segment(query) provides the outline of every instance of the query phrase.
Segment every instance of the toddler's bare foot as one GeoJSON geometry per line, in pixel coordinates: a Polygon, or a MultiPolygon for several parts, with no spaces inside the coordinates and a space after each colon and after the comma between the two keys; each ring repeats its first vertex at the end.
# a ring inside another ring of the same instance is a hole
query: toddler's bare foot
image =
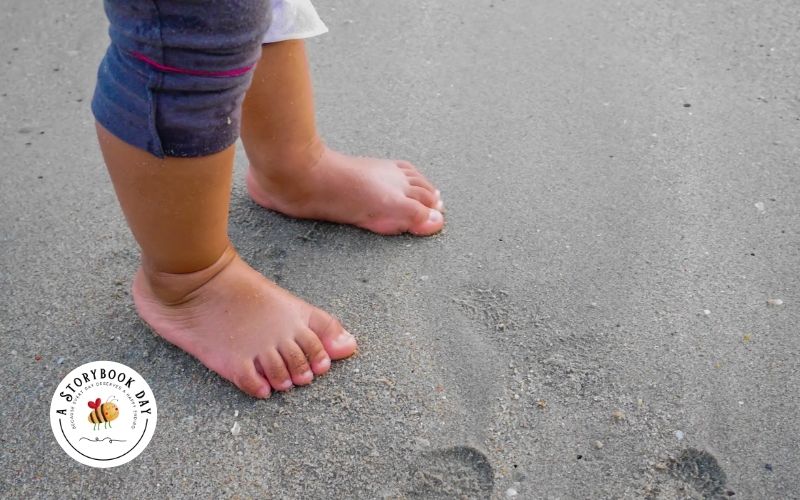
{"type": "Polygon", "coordinates": [[[297,385],[308,385],[315,375],[320,375],[329,370],[331,361],[353,355],[357,342],[333,317],[301,300],[268,280],[241,260],[232,248],[228,248],[220,259],[207,269],[189,274],[168,274],[139,270],[133,283],[133,296],[138,313],[160,336],[196,357],[208,367],[233,383],[248,394],[261,398],[268,397],[272,389],[282,391],[297,385]]]}
{"type": "Polygon", "coordinates": [[[250,196],[260,205],[292,217],[323,220],[354,225],[381,234],[397,234],[407,232],[417,235],[431,235],[440,231],[444,224],[442,212],[443,204],[437,189],[409,162],[347,156],[320,145],[321,154],[311,156],[307,154],[272,162],[267,165],[251,165],[247,175],[247,185],[250,196]]]}

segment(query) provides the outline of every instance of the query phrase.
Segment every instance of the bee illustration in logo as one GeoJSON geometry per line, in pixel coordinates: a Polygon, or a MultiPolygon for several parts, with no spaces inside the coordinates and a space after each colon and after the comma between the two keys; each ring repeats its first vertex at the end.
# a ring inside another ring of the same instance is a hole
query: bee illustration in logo
{"type": "Polygon", "coordinates": [[[99,430],[99,424],[104,424],[105,428],[110,428],[110,422],[119,417],[119,409],[117,405],[110,401],[101,404],[101,399],[98,398],[94,401],[89,401],[88,406],[93,410],[88,416],[88,421],[94,425],[94,430],[99,430]]]}

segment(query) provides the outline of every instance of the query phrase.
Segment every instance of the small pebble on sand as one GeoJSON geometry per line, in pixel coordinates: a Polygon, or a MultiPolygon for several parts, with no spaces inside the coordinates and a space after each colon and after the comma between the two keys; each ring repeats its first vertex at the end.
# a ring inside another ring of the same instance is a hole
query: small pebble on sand
{"type": "Polygon", "coordinates": [[[596,440],[593,444],[596,449],[601,449],[604,447],[604,443],[602,441],[596,440]]]}
{"type": "Polygon", "coordinates": [[[711,311],[707,309],[704,309],[703,312],[703,314],[707,316],[711,314],[711,311]]]}
{"type": "Polygon", "coordinates": [[[515,488],[511,487],[506,490],[505,495],[508,498],[516,497],[518,495],[518,491],[515,488]]]}
{"type": "Polygon", "coordinates": [[[621,421],[625,419],[625,414],[622,410],[618,409],[615,409],[611,414],[612,419],[616,421],[621,421]]]}
{"type": "Polygon", "coordinates": [[[783,305],[783,301],[781,299],[775,298],[771,298],[767,300],[767,304],[770,306],[779,306],[783,305]]]}
{"type": "Polygon", "coordinates": [[[232,427],[231,430],[231,432],[234,436],[238,436],[241,432],[241,428],[239,422],[235,422],[232,427]]]}
{"type": "Polygon", "coordinates": [[[674,434],[675,436],[679,441],[684,439],[684,432],[680,430],[676,430],[674,434]]]}
{"type": "Polygon", "coordinates": [[[754,205],[760,213],[765,211],[765,206],[763,202],[756,202],[754,205]]]}

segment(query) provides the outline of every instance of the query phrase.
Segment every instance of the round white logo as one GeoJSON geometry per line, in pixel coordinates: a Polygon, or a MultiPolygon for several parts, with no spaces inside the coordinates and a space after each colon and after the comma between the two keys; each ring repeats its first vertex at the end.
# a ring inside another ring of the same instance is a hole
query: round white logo
{"type": "Polygon", "coordinates": [[[67,454],[79,462],[92,467],[107,468],[124,464],[134,459],[146,448],[155,430],[157,419],[157,406],[152,390],[139,373],[127,366],[113,361],[95,361],[83,365],[71,371],[59,384],[52,398],[50,414],[51,426],[57,441],[67,454]]]}

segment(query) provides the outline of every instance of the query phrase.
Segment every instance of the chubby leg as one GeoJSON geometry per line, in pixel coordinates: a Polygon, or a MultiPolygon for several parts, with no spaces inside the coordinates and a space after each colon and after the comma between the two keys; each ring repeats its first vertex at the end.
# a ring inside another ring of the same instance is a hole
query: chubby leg
{"type": "Polygon", "coordinates": [[[98,124],[98,138],[116,192],[126,218],[142,250],[142,264],[134,279],[133,296],[138,313],[160,336],[196,357],[208,367],[255,397],[268,397],[272,389],[285,391],[295,385],[304,385],[330,368],[331,359],[347,358],[355,351],[356,342],[333,317],[301,300],[269,281],[241,260],[231,245],[226,232],[234,150],[233,146],[209,156],[190,158],[158,158],[119,139],[98,124]]]}
{"type": "Polygon", "coordinates": [[[252,198],[261,205],[293,217],[317,219],[354,225],[382,234],[396,234],[406,232],[418,235],[429,235],[439,232],[444,224],[442,212],[443,205],[438,191],[410,162],[347,156],[327,148],[317,134],[312,89],[304,43],[301,39],[265,44],[251,84],[246,94],[242,110],[242,138],[250,163],[246,185],[252,198]]]}

